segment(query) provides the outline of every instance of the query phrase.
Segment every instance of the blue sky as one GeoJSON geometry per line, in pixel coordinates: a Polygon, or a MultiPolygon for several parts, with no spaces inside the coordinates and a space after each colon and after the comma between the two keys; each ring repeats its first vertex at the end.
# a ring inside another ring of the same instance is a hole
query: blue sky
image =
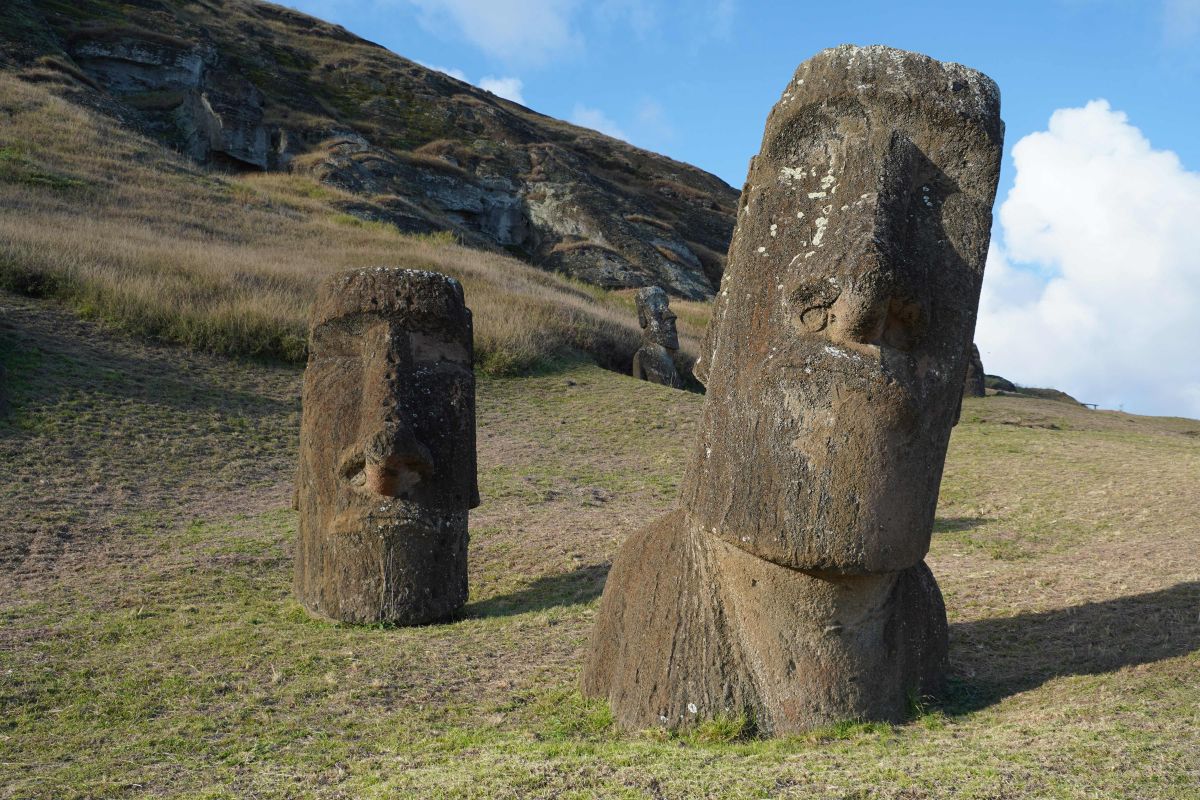
{"type": "Polygon", "coordinates": [[[578,122],[707,169],[740,188],[749,158],[758,150],[764,120],[798,63],[823,48],[843,43],[892,45],[978,68],[999,82],[1007,130],[1005,158],[978,338],[987,369],[1026,384],[1051,384],[1112,408],[1200,417],[1200,361],[1194,355],[1200,311],[1200,243],[1188,228],[1200,226],[1200,190],[1200,0],[1065,0],[769,2],[722,0],[292,0],[288,5],[337,23],[404,56],[444,70],[550,115],[578,122]],[[1191,342],[1187,351],[1148,352],[1174,336],[1191,342]],[[1044,190],[1059,184],[1090,187],[1095,196],[1044,190]],[[1155,294],[1169,294],[1174,317],[1163,319],[1155,294]],[[1154,198],[1173,198],[1165,215],[1154,198]]]}

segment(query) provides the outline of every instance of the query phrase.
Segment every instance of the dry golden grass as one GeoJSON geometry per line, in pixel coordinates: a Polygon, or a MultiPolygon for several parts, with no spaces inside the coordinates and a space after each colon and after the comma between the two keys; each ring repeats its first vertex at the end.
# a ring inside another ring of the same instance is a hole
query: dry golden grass
{"type": "Polygon", "coordinates": [[[672,232],[674,228],[670,223],[660,219],[642,214],[626,214],[624,218],[630,222],[647,224],[668,232],[672,232]]]}
{"type": "Polygon", "coordinates": [[[661,245],[655,244],[655,249],[659,254],[669,261],[681,266],[687,266],[687,264],[681,255],[671,248],[661,245]]]}
{"type": "Polygon", "coordinates": [[[605,244],[589,240],[578,240],[576,241],[562,241],[555,245],[551,250],[551,254],[556,254],[585,249],[592,249],[611,254],[615,256],[623,258],[620,253],[613,248],[605,244]]]}
{"type": "Polygon", "coordinates": [[[403,236],[388,224],[351,224],[332,204],[357,198],[300,176],[276,174],[233,176],[205,171],[152,142],[133,135],[110,120],[56,97],[49,88],[0,74],[0,111],[6,119],[0,140],[0,285],[20,291],[59,297],[86,314],[128,332],[215,352],[301,359],[305,351],[305,318],[317,282],[336,270],[375,265],[395,265],[440,271],[462,280],[475,317],[477,353],[483,370],[501,373],[524,371],[586,354],[609,367],[624,368],[638,346],[639,330],[627,303],[608,293],[500,255],[456,246],[442,237],[403,236]]]}

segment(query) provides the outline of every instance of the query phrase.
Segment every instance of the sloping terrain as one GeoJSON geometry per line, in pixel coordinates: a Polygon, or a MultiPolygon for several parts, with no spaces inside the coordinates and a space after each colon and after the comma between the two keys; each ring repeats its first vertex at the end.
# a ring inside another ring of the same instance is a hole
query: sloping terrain
{"type": "Polygon", "coordinates": [[[0,798],[281,797],[746,798],[1193,798],[1200,775],[1200,557],[1196,551],[1200,482],[1200,421],[1133,416],[1024,397],[968,398],[952,441],[929,562],[943,587],[951,623],[952,692],[942,703],[915,708],[913,722],[899,726],[849,724],[779,741],[748,740],[734,720],[687,737],[618,733],[603,705],[581,701],[575,687],[607,566],[621,540],[673,503],[701,398],[587,366],[531,377],[479,380],[480,509],[472,513],[471,600],[459,622],[411,629],[343,626],[309,619],[289,594],[296,519],[289,505],[299,414],[299,368],[229,360],[115,337],[48,302],[0,293],[0,361],[7,369],[12,410],[0,432],[0,798]]]}
{"type": "MultiPolygon", "coordinates": [[[[343,210],[356,196],[304,176],[278,173],[225,174],[206,169],[110,118],[59,96],[72,90],[58,81],[31,82],[0,72],[0,288],[61,298],[81,313],[133,334],[185,344],[195,349],[297,360],[305,358],[306,317],[318,281],[333,271],[366,266],[393,265],[440,271],[462,280],[474,317],[478,366],[490,374],[526,371],[582,356],[626,372],[640,339],[631,293],[604,290],[561,275],[544,272],[512,257],[458,245],[445,234],[404,234],[388,222],[365,222],[343,210]]],[[[676,299],[685,360],[693,357],[707,317],[707,304],[676,299]]]]}
{"type": "Polygon", "coordinates": [[[733,225],[737,191],[709,173],[597,133],[555,120],[401,57],[334,26],[274,4],[246,0],[9,0],[0,19],[0,62],[28,79],[62,85],[76,102],[89,104],[200,162],[236,171],[267,170],[311,177],[351,195],[338,201],[344,213],[414,233],[450,231],[471,246],[515,254],[533,263],[609,289],[659,284],[675,295],[693,300],[710,297],[718,284],[733,225]]]}

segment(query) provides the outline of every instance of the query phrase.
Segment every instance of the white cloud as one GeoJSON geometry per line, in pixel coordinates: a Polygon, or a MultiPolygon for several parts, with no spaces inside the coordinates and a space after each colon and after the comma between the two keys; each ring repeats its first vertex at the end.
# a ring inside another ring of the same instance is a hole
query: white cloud
{"type": "Polygon", "coordinates": [[[539,62],[570,48],[582,46],[582,40],[574,26],[572,18],[580,0],[407,0],[423,12],[423,25],[435,28],[450,22],[471,42],[487,53],[510,61],[539,62]]]}
{"type": "Polygon", "coordinates": [[[417,62],[429,69],[440,72],[463,82],[470,82],[465,74],[462,70],[455,68],[448,68],[431,64],[427,64],[423,62],[417,62]]]}
{"type": "Polygon", "coordinates": [[[1053,113],[1047,130],[1026,136],[1014,146],[1015,183],[998,213],[1004,244],[995,243],[989,256],[977,334],[987,371],[1027,385],[1049,385],[1067,391],[1083,401],[1145,413],[1200,416],[1200,372],[1196,354],[1200,309],[1200,173],[1187,171],[1173,152],[1154,149],[1141,131],[1101,99],[1080,108],[1061,109],[1053,113]]]}
{"type": "Polygon", "coordinates": [[[601,110],[589,107],[580,103],[576,103],[569,121],[577,125],[590,128],[618,139],[628,141],[628,137],[618,125],[601,110]]]}
{"type": "Polygon", "coordinates": [[[520,104],[526,104],[523,95],[523,81],[515,77],[504,77],[484,76],[478,83],[479,88],[492,93],[498,96],[520,104]]]}

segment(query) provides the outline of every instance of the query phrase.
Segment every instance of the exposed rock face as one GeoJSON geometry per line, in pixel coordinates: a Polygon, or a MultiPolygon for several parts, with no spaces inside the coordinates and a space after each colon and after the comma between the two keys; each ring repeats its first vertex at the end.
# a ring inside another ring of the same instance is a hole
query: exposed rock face
{"type": "Polygon", "coordinates": [[[659,287],[646,287],[636,292],[636,304],[639,322],[642,332],[642,345],[634,355],[632,373],[635,378],[682,389],[682,383],[673,356],[680,346],[676,326],[676,315],[669,309],[669,299],[665,291],[659,287]]]}
{"type": "Polygon", "coordinates": [[[262,169],[268,168],[268,132],[263,123],[264,96],[260,90],[236,72],[222,68],[218,52],[210,46],[146,33],[113,34],[107,31],[89,34],[86,30],[75,34],[69,49],[76,62],[114,94],[139,108],[158,133],[179,143],[188,154],[201,162],[218,161],[262,169]]]}
{"type": "Polygon", "coordinates": [[[1017,392],[1018,388],[1015,384],[1003,377],[994,375],[985,375],[984,378],[986,388],[990,388],[998,391],[1017,392]]]}
{"type": "Polygon", "coordinates": [[[117,115],[201,160],[243,168],[287,170],[341,187],[362,197],[339,210],[367,219],[393,223],[404,232],[452,231],[467,245],[505,250],[541,266],[608,288],[662,286],[673,296],[711,298],[720,279],[733,226],[736,191],[711,174],[592,131],[555,120],[400,57],[333,26],[291,10],[255,0],[215,0],[183,4],[169,0],[141,0],[123,5],[121,25],[96,23],[112,18],[109,0],[46,4],[30,0],[9,0],[18,7],[21,30],[36,29],[40,36],[18,52],[3,40],[10,29],[0,24],[0,64],[12,57],[31,65],[43,54],[84,72],[103,93],[79,86],[85,102],[108,108],[117,99],[117,115]]]}
{"type": "Polygon", "coordinates": [[[985,385],[985,375],[978,347],[972,342],[964,383],[963,392],[964,396],[977,397],[982,397],[986,396],[985,385]]]}
{"type": "Polygon", "coordinates": [[[722,287],[701,359],[708,393],[696,446],[681,493],[681,508],[633,537],[619,552],[606,586],[583,682],[584,693],[608,698],[624,727],[682,726],[723,714],[749,714],[763,733],[786,733],[849,718],[901,719],[910,695],[936,692],[943,678],[947,625],[938,586],[924,564],[949,435],[959,404],[985,260],[1002,144],[998,91],[992,81],[974,70],[886,47],[843,47],[822,52],[800,66],[768,120],[761,151],[752,161],[722,287]]]}
{"type": "Polygon", "coordinates": [[[460,608],[467,599],[468,509],[477,506],[474,393],[471,317],[458,281],[430,272],[377,268],[337,274],[323,283],[312,313],[309,360],[304,381],[300,455],[296,495],[300,518],[294,586],[298,599],[313,613],[344,621],[419,624],[446,618],[460,608]]]}

